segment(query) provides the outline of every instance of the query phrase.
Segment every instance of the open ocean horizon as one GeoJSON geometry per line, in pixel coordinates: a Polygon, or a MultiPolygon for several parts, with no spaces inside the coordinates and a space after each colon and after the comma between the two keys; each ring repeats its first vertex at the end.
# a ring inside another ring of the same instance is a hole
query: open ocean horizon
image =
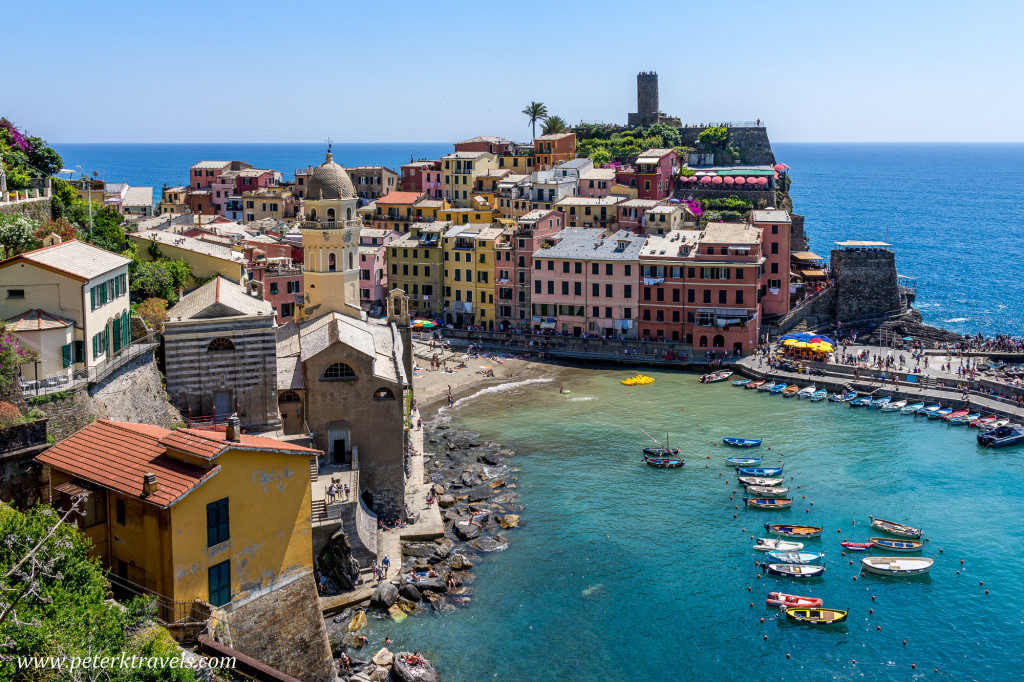
{"type": "MultiPolygon", "coordinates": [[[[1024,335],[1024,209],[1020,170],[1024,165],[1024,143],[774,143],[777,161],[791,166],[793,211],[805,216],[805,230],[811,249],[827,259],[833,242],[848,239],[881,240],[894,244],[899,274],[917,279],[917,303],[925,322],[961,333],[1024,335]]],[[[57,143],[52,146],[62,155],[65,168],[98,173],[107,181],[154,187],[157,196],[162,186],[186,183],[190,166],[200,160],[244,160],[256,166],[274,168],[291,180],[296,169],[321,164],[326,149],[323,143],[240,144],[111,144],[57,143]]],[[[412,159],[437,158],[453,150],[451,143],[334,143],[334,158],[344,166],[383,165],[395,169],[412,159]]]]}

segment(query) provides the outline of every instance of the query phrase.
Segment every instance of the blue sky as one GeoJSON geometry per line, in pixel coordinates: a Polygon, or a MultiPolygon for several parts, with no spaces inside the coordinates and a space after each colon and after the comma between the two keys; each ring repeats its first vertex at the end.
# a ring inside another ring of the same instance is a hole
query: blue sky
{"type": "Polygon", "coordinates": [[[50,3],[38,30],[5,31],[5,54],[21,56],[18,68],[10,60],[0,98],[0,115],[53,142],[309,142],[329,137],[344,142],[446,142],[484,133],[526,140],[530,131],[520,110],[533,99],[569,121],[622,122],[635,107],[635,74],[643,69],[659,72],[662,110],[690,122],[762,119],[774,141],[1024,141],[1024,93],[1019,86],[1017,46],[1024,13],[1022,2],[814,2],[680,1],[659,3],[585,2],[325,2],[310,0],[296,3],[158,2],[50,3]]]}

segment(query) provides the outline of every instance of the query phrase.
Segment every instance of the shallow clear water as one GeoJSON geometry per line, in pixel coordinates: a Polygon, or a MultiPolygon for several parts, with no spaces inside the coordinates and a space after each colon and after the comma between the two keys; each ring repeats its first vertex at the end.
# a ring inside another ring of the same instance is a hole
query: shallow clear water
{"type": "Polygon", "coordinates": [[[447,680],[724,679],[765,679],[767,669],[789,679],[910,679],[912,663],[932,677],[936,668],[949,679],[990,679],[1016,665],[1024,632],[1024,596],[1018,576],[1024,553],[1020,492],[1024,487],[1024,449],[981,450],[974,441],[975,430],[873,410],[771,396],[720,384],[701,386],[692,374],[649,372],[658,382],[648,387],[622,387],[623,372],[569,370],[562,380],[483,395],[456,409],[456,417],[468,427],[517,450],[524,526],[510,533],[510,548],[479,561],[472,606],[452,614],[411,617],[402,624],[372,620],[371,643],[378,646],[386,635],[433,658],[447,680]],[[868,514],[921,526],[930,540],[923,556],[938,556],[930,576],[910,580],[858,575],[859,553],[841,554],[840,539],[863,541],[879,532],[870,530],[868,514]],[[827,552],[825,577],[805,582],[758,576],[751,536],[762,537],[764,522],[805,522],[826,527],[822,539],[806,541],[807,549],[827,552]],[[782,461],[797,501],[789,511],[754,511],[743,507],[733,471],[724,466],[723,457],[744,453],[782,461]],[[772,590],[823,597],[826,605],[851,610],[847,624],[819,629],[782,622],[763,599],[772,590]],[[666,431],[687,457],[683,470],[657,470],[640,464],[640,448],[646,444],[641,429],[663,438],[666,431]],[[739,450],[711,444],[728,435],[766,438],[760,450],[739,450]],[[560,382],[572,389],[571,397],[557,394],[560,382]]]}

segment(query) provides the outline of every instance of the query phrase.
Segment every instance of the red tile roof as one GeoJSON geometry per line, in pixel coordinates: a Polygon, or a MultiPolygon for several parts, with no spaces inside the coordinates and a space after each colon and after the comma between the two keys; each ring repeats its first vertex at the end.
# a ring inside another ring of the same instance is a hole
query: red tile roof
{"type": "Polygon", "coordinates": [[[424,194],[413,192],[393,191],[376,200],[376,204],[412,204],[424,194]]]}
{"type": "Polygon", "coordinates": [[[241,434],[239,443],[227,441],[225,431],[218,427],[214,430],[200,429],[182,429],[171,432],[159,441],[166,447],[205,458],[212,459],[225,451],[232,449],[269,451],[299,454],[320,454],[320,451],[266,437],[241,434]]]}
{"type": "Polygon", "coordinates": [[[6,320],[10,329],[15,332],[24,331],[38,331],[42,330],[63,328],[74,325],[74,322],[51,314],[39,309],[31,309],[6,320]]]}
{"type": "Polygon", "coordinates": [[[158,427],[101,420],[87,426],[37,457],[38,461],[82,479],[115,491],[136,497],[165,508],[172,504],[220,470],[219,465],[208,469],[185,463],[167,456],[165,447],[159,444],[159,438],[170,431],[158,427]],[[155,473],[159,487],[156,493],[143,497],[143,477],[145,473],[155,473]]]}

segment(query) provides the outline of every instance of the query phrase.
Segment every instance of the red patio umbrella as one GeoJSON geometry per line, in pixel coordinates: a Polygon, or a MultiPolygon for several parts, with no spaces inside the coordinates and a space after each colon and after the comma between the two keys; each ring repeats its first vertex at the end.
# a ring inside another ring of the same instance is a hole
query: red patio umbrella
{"type": "Polygon", "coordinates": [[[723,180],[722,177],[718,176],[714,176],[712,179],[712,183],[715,184],[722,184],[723,180]]]}
{"type": "Polygon", "coordinates": [[[746,179],[744,177],[740,176],[735,178],[735,184],[740,185],[742,185],[746,183],[746,179]]]}
{"type": "Polygon", "coordinates": [[[710,176],[703,176],[700,180],[701,185],[702,184],[709,184],[713,181],[712,180],[710,176]]]}
{"type": "Polygon", "coordinates": [[[731,176],[726,176],[724,179],[724,183],[730,185],[735,183],[737,181],[731,176]]]}
{"type": "Polygon", "coordinates": [[[765,185],[769,183],[767,178],[762,176],[762,177],[757,178],[757,184],[761,185],[765,185]]]}
{"type": "Polygon", "coordinates": [[[756,177],[747,177],[746,180],[748,184],[757,184],[758,182],[758,178],[756,177]]]}
{"type": "Polygon", "coordinates": [[[788,170],[790,166],[781,163],[774,166],[774,170],[780,172],[784,170],[788,170]]]}

